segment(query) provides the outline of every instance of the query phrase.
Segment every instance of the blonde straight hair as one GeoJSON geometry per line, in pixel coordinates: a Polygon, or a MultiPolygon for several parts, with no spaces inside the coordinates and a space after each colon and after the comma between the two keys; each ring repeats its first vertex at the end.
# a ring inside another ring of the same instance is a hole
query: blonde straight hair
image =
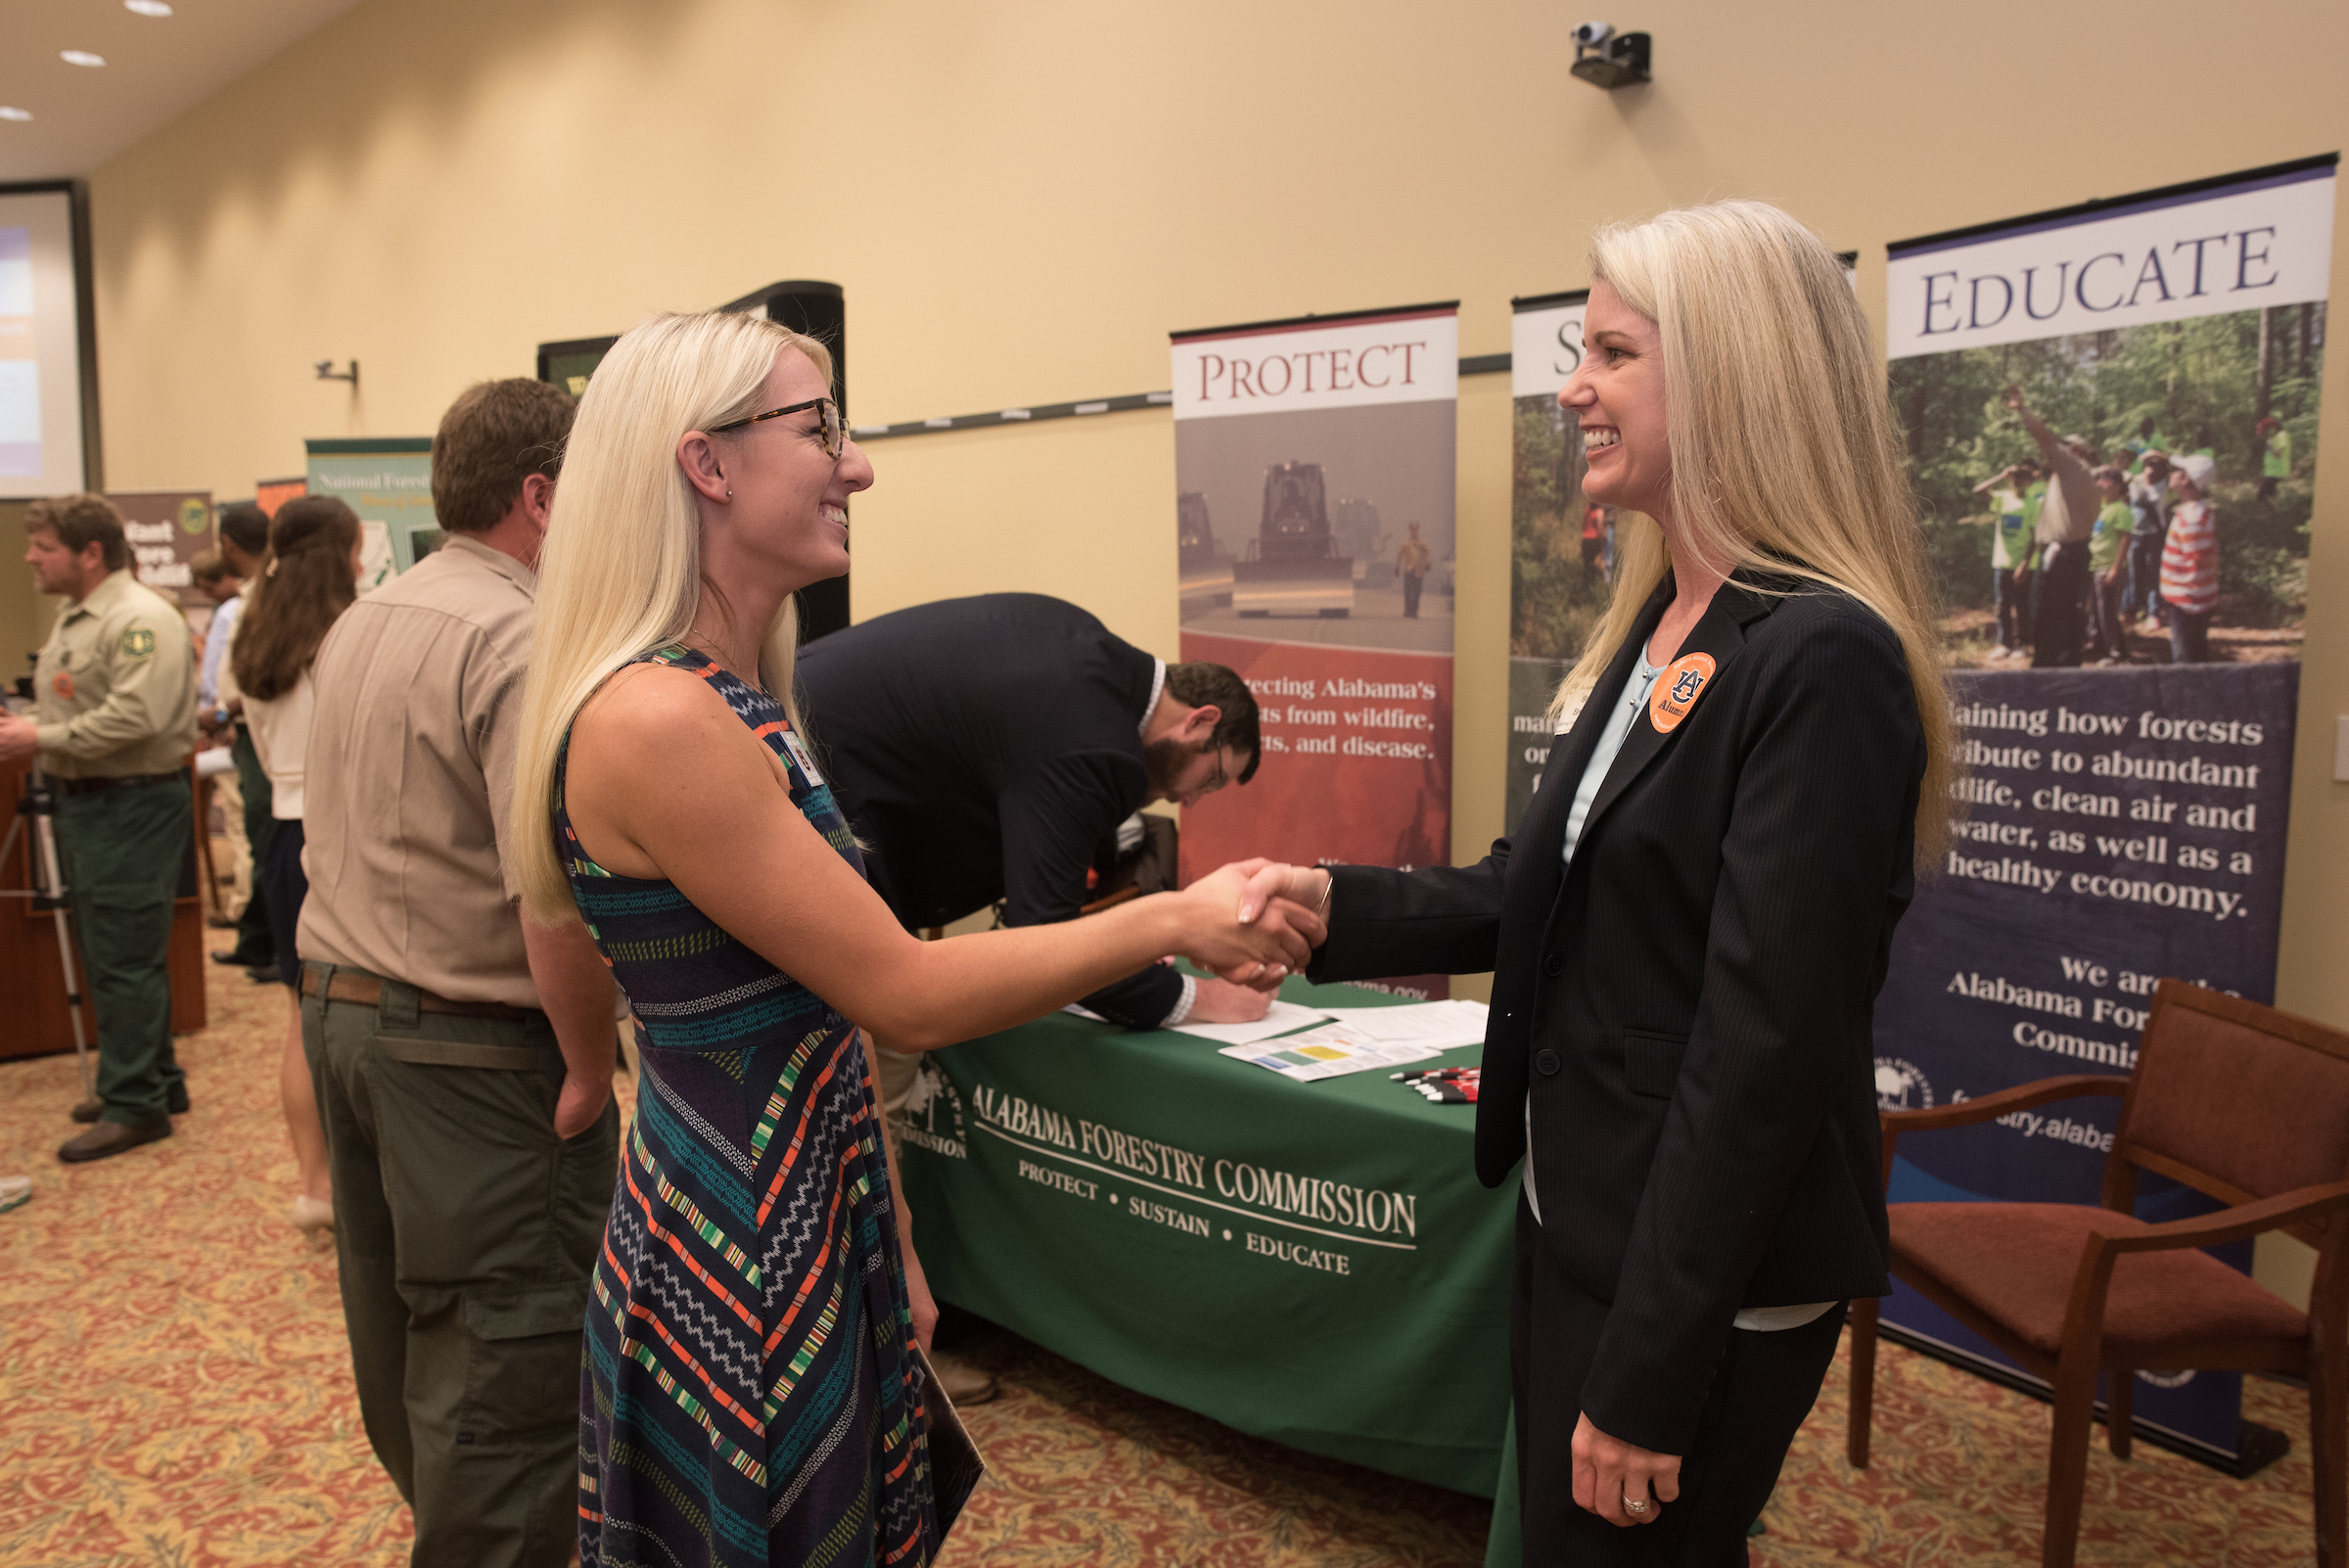
{"type": "MultiPolygon", "coordinates": [[[[1917,862],[1935,860],[1946,835],[1953,774],[1953,723],[1916,504],[1867,326],[1838,258],[1816,233],[1773,205],[1735,200],[1668,211],[1644,223],[1608,225],[1593,236],[1589,272],[1659,328],[1664,361],[1675,511],[1681,527],[1716,561],[1840,589],[1880,617],[1901,642],[1927,746],[1926,767],[1916,816],[1917,862]]],[[[1551,718],[1559,721],[1585,699],[1622,647],[1671,566],[1661,531],[1651,519],[1625,517],[1610,605],[1552,702],[1551,718]]]]}
{"type": "MultiPolygon", "coordinates": [[[[527,913],[545,926],[578,918],[565,868],[552,837],[552,796],[557,760],[577,713],[609,676],[635,657],[685,636],[705,589],[729,613],[722,590],[702,573],[699,509],[674,453],[685,434],[759,413],[758,400],[781,351],[803,352],[830,384],[834,366],[825,345],[761,318],[736,312],[655,315],[622,336],[596,368],[569,438],[539,563],[533,633],[512,811],[527,913]]],[[[758,679],[799,725],[793,668],[798,631],[794,597],[789,595],[762,636],[758,679]]]]}

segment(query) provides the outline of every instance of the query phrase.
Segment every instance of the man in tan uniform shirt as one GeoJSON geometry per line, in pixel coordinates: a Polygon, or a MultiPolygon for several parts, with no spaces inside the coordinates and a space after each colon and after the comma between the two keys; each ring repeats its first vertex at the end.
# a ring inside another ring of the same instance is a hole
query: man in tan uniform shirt
{"type": "Polygon", "coordinates": [[[186,761],[196,733],[196,662],[188,624],[178,607],[134,579],[120,517],[102,496],[79,494],[34,501],[27,512],[28,561],[42,590],[69,598],[37,661],[35,719],[0,715],[0,759],[38,756],[57,786],[56,837],[98,1025],[99,1064],[96,1098],[73,1108],[74,1119],[96,1124],[59,1149],[61,1159],[75,1163],[106,1158],[171,1133],[170,1115],[188,1110],[188,1095],[171,1042],[167,949],[179,879],[191,840],[193,813],[186,761]]]}
{"type": "Polygon", "coordinates": [[[508,380],[473,387],[444,415],[432,455],[435,510],[450,536],[438,552],[346,610],[322,645],[313,669],[315,714],[305,763],[306,898],[299,926],[303,1040],[330,1151],[343,1302],[364,1425],[375,1452],[415,1512],[414,1563],[561,1567],[575,1550],[579,1367],[590,1272],[616,1179],[619,1118],[610,1101],[615,986],[582,926],[552,934],[524,924],[508,824],[538,553],[573,401],[546,384],[508,380]]]}

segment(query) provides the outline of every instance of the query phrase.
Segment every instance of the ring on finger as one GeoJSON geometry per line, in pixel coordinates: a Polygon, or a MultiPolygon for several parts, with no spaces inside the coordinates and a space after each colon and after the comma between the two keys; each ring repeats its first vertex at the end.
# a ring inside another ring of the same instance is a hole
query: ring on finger
{"type": "Polygon", "coordinates": [[[1623,1496],[1623,1502],[1627,1511],[1635,1515],[1644,1515],[1651,1505],[1647,1499],[1634,1499],[1628,1493],[1623,1496]]]}

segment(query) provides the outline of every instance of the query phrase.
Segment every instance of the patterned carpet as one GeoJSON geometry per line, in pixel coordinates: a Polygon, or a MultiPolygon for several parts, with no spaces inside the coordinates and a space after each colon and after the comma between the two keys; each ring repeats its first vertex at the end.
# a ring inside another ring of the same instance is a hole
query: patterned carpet
{"type": "MultiPolygon", "coordinates": [[[[209,1031],[180,1042],[195,1107],[170,1140],[90,1167],[56,1162],[78,1085],[70,1057],[0,1064],[0,1173],[33,1176],[35,1198],[0,1219],[0,1563],[15,1568],[220,1568],[296,1563],[392,1567],[407,1560],[408,1515],[367,1451],[349,1383],[331,1254],[309,1250],[283,1218],[293,1179],[273,1089],[285,992],[214,970],[209,1031]]],[[[948,1543],[944,1568],[1124,1565],[1473,1568],[1482,1562],[1489,1503],[1279,1449],[1123,1389],[1010,1334],[980,1324],[957,1348],[1003,1379],[1005,1397],[967,1415],[992,1472],[948,1543]]],[[[2036,1563],[2048,1407],[1887,1345],[1880,1364],[1875,1464],[1857,1475],[1842,1462],[1843,1381],[1840,1363],[1794,1453],[1753,1555],[1758,1568],[2036,1563]]],[[[2304,1395],[2253,1381],[2245,1413],[2292,1435],[2291,1454],[2240,1484],[2142,1444],[2130,1463],[2093,1455],[2082,1563],[2256,1568],[2314,1561],[2304,1395]]]]}

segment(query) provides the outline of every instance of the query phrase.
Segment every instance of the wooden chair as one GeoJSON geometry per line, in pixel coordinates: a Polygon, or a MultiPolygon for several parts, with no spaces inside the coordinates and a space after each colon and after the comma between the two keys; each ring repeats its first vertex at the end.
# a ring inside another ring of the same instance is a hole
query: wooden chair
{"type": "MultiPolygon", "coordinates": [[[[1988,1202],[1891,1205],[1892,1273],[2053,1387],[2054,1408],[2042,1561],[2046,1568],[2071,1568],[2077,1544],[2096,1384],[2106,1374],[2109,1449],[2123,1460],[2130,1453],[2134,1373],[2197,1369],[2285,1372],[2309,1380],[2318,1559],[2323,1568],[2349,1568],[2349,1035],[2209,990],[2164,979],[2158,985],[2133,1075],[2055,1077],[1938,1109],[1881,1114],[1886,1179],[1900,1134],[1973,1124],[2061,1099],[2098,1094],[2123,1100],[2098,1206],[1988,1202]],[[2280,1228],[2319,1250],[2311,1310],[2303,1314],[2200,1250],[2280,1228]],[[2169,1176],[2233,1207],[2207,1216],[2152,1225],[2133,1217],[2138,1170],[2169,1176]]],[[[1853,1304],[1849,1453],[1855,1468],[1867,1464],[1878,1303],[1853,1304]]]]}

